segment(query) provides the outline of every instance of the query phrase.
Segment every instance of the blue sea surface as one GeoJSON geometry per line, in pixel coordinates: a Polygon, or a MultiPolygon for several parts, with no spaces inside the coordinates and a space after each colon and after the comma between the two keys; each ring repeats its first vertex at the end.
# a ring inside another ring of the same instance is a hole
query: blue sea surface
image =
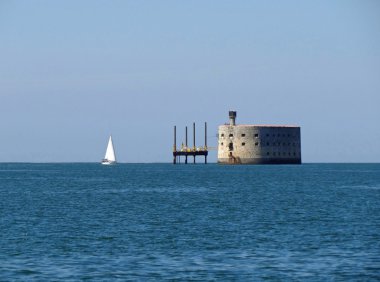
{"type": "Polygon", "coordinates": [[[33,164],[1,163],[0,171],[0,281],[44,281],[59,280],[72,281],[81,280],[98,281],[121,280],[155,281],[159,280],[298,281],[380,281],[380,164],[323,164],[243,166],[148,164],[119,164],[115,166],[102,166],[98,164],[33,164]]]}

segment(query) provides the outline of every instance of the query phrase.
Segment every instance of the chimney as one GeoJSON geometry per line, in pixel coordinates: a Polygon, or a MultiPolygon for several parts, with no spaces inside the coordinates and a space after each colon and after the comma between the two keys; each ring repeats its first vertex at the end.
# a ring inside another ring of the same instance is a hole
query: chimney
{"type": "Polygon", "coordinates": [[[230,126],[235,126],[236,112],[237,111],[229,111],[229,116],[230,126]]]}

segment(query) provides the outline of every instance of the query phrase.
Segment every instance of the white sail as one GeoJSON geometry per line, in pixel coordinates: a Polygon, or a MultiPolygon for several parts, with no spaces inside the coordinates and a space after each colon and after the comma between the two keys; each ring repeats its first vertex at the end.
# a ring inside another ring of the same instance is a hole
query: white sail
{"type": "Polygon", "coordinates": [[[116,162],[115,152],[114,149],[112,141],[112,136],[110,136],[109,139],[107,148],[106,153],[104,159],[105,161],[112,162],[116,162]]]}

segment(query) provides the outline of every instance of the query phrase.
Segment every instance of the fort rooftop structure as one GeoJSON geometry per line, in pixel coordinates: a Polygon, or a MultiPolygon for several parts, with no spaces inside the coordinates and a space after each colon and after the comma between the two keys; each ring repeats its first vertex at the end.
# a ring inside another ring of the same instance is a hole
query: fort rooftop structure
{"type": "Polygon", "coordinates": [[[218,163],[223,164],[301,164],[301,146],[300,127],[291,125],[238,125],[235,123],[236,117],[236,111],[229,111],[229,124],[219,125],[218,136],[218,163]]]}

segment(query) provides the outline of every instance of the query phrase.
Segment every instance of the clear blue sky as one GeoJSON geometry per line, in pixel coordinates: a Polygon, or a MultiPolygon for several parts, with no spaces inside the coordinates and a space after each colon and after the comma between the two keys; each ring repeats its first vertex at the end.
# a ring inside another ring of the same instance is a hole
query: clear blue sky
{"type": "MultiPolygon", "coordinates": [[[[171,162],[172,128],[175,123],[183,136],[185,125],[198,124],[199,144],[203,139],[203,121],[209,123],[209,146],[216,146],[217,126],[227,121],[230,108],[237,111],[239,123],[299,124],[301,128],[303,162],[380,162],[380,0],[265,1],[48,1],[0,1],[0,161],[62,162],[79,161],[99,161],[105,152],[108,135],[112,133],[118,158],[121,162],[171,162]]],[[[211,160],[216,161],[216,152],[212,152],[211,160]]]]}

